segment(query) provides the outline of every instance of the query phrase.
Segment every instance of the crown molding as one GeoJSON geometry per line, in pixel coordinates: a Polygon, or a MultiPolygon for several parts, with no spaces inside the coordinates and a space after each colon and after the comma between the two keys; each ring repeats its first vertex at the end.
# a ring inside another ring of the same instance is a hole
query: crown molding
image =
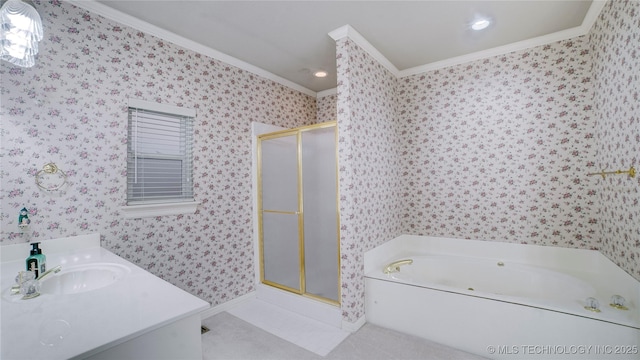
{"type": "Polygon", "coordinates": [[[320,98],[331,95],[336,95],[337,93],[337,87],[335,88],[333,88],[325,90],[318,92],[316,97],[319,98],[320,98]]]}
{"type": "Polygon", "coordinates": [[[328,33],[328,35],[336,41],[343,38],[347,37],[353,41],[394,75],[398,77],[400,71],[381,53],[359,33],[354,28],[347,24],[328,33]]]}
{"type": "Polygon", "coordinates": [[[593,0],[591,5],[580,27],[581,27],[585,34],[589,32],[593,26],[597,19],[600,14],[607,3],[608,0],[593,0]]]}
{"type": "Polygon", "coordinates": [[[400,78],[440,69],[487,58],[502,55],[513,52],[527,49],[579,36],[585,34],[580,31],[581,26],[570,29],[510,44],[472,53],[464,55],[430,63],[400,71],[399,76],[400,78]]]}
{"type": "Polygon", "coordinates": [[[131,27],[172,43],[215,59],[270,80],[292,89],[313,97],[317,96],[316,92],[306,88],[263,69],[228,55],[209,47],[188,39],[176,34],[104,5],[94,0],[64,0],[68,3],[124,25],[131,27]]]}
{"type": "Polygon", "coordinates": [[[399,71],[400,78],[461,64],[486,58],[496,56],[503,55],[511,52],[523,50],[588,34],[607,1],[605,0],[594,0],[591,5],[580,26],[546,35],[518,42],[481,51],[423,65],[399,71]]]}

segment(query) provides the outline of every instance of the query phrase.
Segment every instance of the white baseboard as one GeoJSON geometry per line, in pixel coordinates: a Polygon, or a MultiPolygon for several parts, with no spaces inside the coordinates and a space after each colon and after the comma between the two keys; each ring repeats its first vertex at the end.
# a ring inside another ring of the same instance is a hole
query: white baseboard
{"type": "Polygon", "coordinates": [[[201,319],[205,319],[207,318],[228,310],[237,306],[243,302],[252,299],[256,298],[256,292],[254,291],[247,294],[210,308],[208,310],[201,312],[201,319]]]}

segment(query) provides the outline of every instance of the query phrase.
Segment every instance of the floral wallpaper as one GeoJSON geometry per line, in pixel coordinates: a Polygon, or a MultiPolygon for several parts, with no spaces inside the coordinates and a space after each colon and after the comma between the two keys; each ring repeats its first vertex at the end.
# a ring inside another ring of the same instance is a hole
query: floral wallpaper
{"type": "Polygon", "coordinates": [[[2,84],[2,185],[0,214],[2,226],[0,241],[3,245],[97,232],[102,235],[102,246],[214,305],[225,302],[254,289],[251,181],[251,122],[256,121],[286,127],[314,124],[317,112],[314,98],[237,68],[111,21],[66,3],[42,1],[36,4],[43,21],[45,33],[35,67],[26,70],[1,61],[0,72],[2,84]],[[125,186],[128,97],[196,109],[194,179],[195,197],[201,204],[196,214],[130,220],[122,218],[119,208],[125,204],[125,186]],[[47,162],[54,162],[67,174],[69,184],[64,193],[44,193],[35,186],[34,176],[47,162]],[[22,234],[16,225],[21,207],[28,207],[32,221],[28,233],[22,234]]]}
{"type": "MultiPolygon", "coordinates": [[[[595,132],[597,141],[594,165],[595,171],[626,169],[633,165],[640,172],[640,1],[620,1],[616,0],[608,3],[603,10],[590,33],[590,46],[593,57],[593,81],[595,92],[593,103],[596,122],[595,132]]],[[[599,247],[603,253],[640,281],[640,174],[633,178],[622,175],[616,175],[605,178],[597,177],[590,180],[597,195],[599,247]]]]}
{"type": "Polygon", "coordinates": [[[595,153],[595,121],[591,107],[593,93],[588,37],[576,38],[404,78],[399,81],[399,118],[403,126],[405,153],[411,154],[405,163],[404,183],[409,185],[402,197],[407,206],[402,217],[405,232],[437,236],[583,248],[597,248],[595,204],[597,197],[586,174],[592,170],[595,153]]]}
{"type": "Polygon", "coordinates": [[[340,198],[342,307],[344,320],[353,323],[364,315],[364,252],[401,234],[400,207],[401,179],[398,175],[400,159],[400,139],[395,119],[396,105],[395,93],[396,77],[348,38],[337,40],[337,73],[338,77],[337,114],[339,134],[338,150],[340,198]]]}
{"type": "Polygon", "coordinates": [[[337,94],[332,94],[316,98],[317,104],[317,122],[320,123],[330,121],[335,121],[337,114],[337,94]]]}

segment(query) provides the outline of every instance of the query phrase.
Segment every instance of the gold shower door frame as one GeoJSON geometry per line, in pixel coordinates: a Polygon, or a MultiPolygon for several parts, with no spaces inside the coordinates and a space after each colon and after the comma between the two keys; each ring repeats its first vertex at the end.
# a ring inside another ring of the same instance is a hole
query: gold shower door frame
{"type": "Polygon", "coordinates": [[[333,305],[339,306],[341,295],[340,266],[340,237],[339,204],[338,169],[338,156],[337,152],[338,134],[336,120],[317,124],[259,135],[257,145],[258,183],[258,215],[260,278],[261,283],[317,300],[333,305]],[[336,190],[336,224],[337,268],[337,300],[338,301],[306,292],[305,252],[304,239],[304,216],[302,146],[302,133],[309,131],[334,127],[335,142],[336,190]],[[297,148],[297,186],[298,206],[297,211],[282,211],[275,209],[263,209],[262,167],[262,141],[280,138],[295,135],[297,148]],[[299,275],[299,288],[295,288],[265,279],[264,237],[263,213],[297,215],[298,219],[299,275]]]}

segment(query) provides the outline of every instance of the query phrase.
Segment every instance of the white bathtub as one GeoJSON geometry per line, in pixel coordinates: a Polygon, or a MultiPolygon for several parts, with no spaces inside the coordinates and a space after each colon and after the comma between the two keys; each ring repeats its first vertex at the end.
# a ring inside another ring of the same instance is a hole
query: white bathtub
{"type": "Polygon", "coordinates": [[[597,251],[479,241],[403,235],[365,253],[365,300],[367,322],[408,333],[483,356],[498,359],[640,359],[640,283],[619,268],[597,251]],[[400,271],[386,274],[382,270],[391,262],[410,258],[414,263],[400,266],[400,271]],[[620,310],[609,305],[612,295],[624,296],[628,310],[620,310]],[[594,298],[600,302],[600,313],[585,309],[586,298],[594,298]]]}

